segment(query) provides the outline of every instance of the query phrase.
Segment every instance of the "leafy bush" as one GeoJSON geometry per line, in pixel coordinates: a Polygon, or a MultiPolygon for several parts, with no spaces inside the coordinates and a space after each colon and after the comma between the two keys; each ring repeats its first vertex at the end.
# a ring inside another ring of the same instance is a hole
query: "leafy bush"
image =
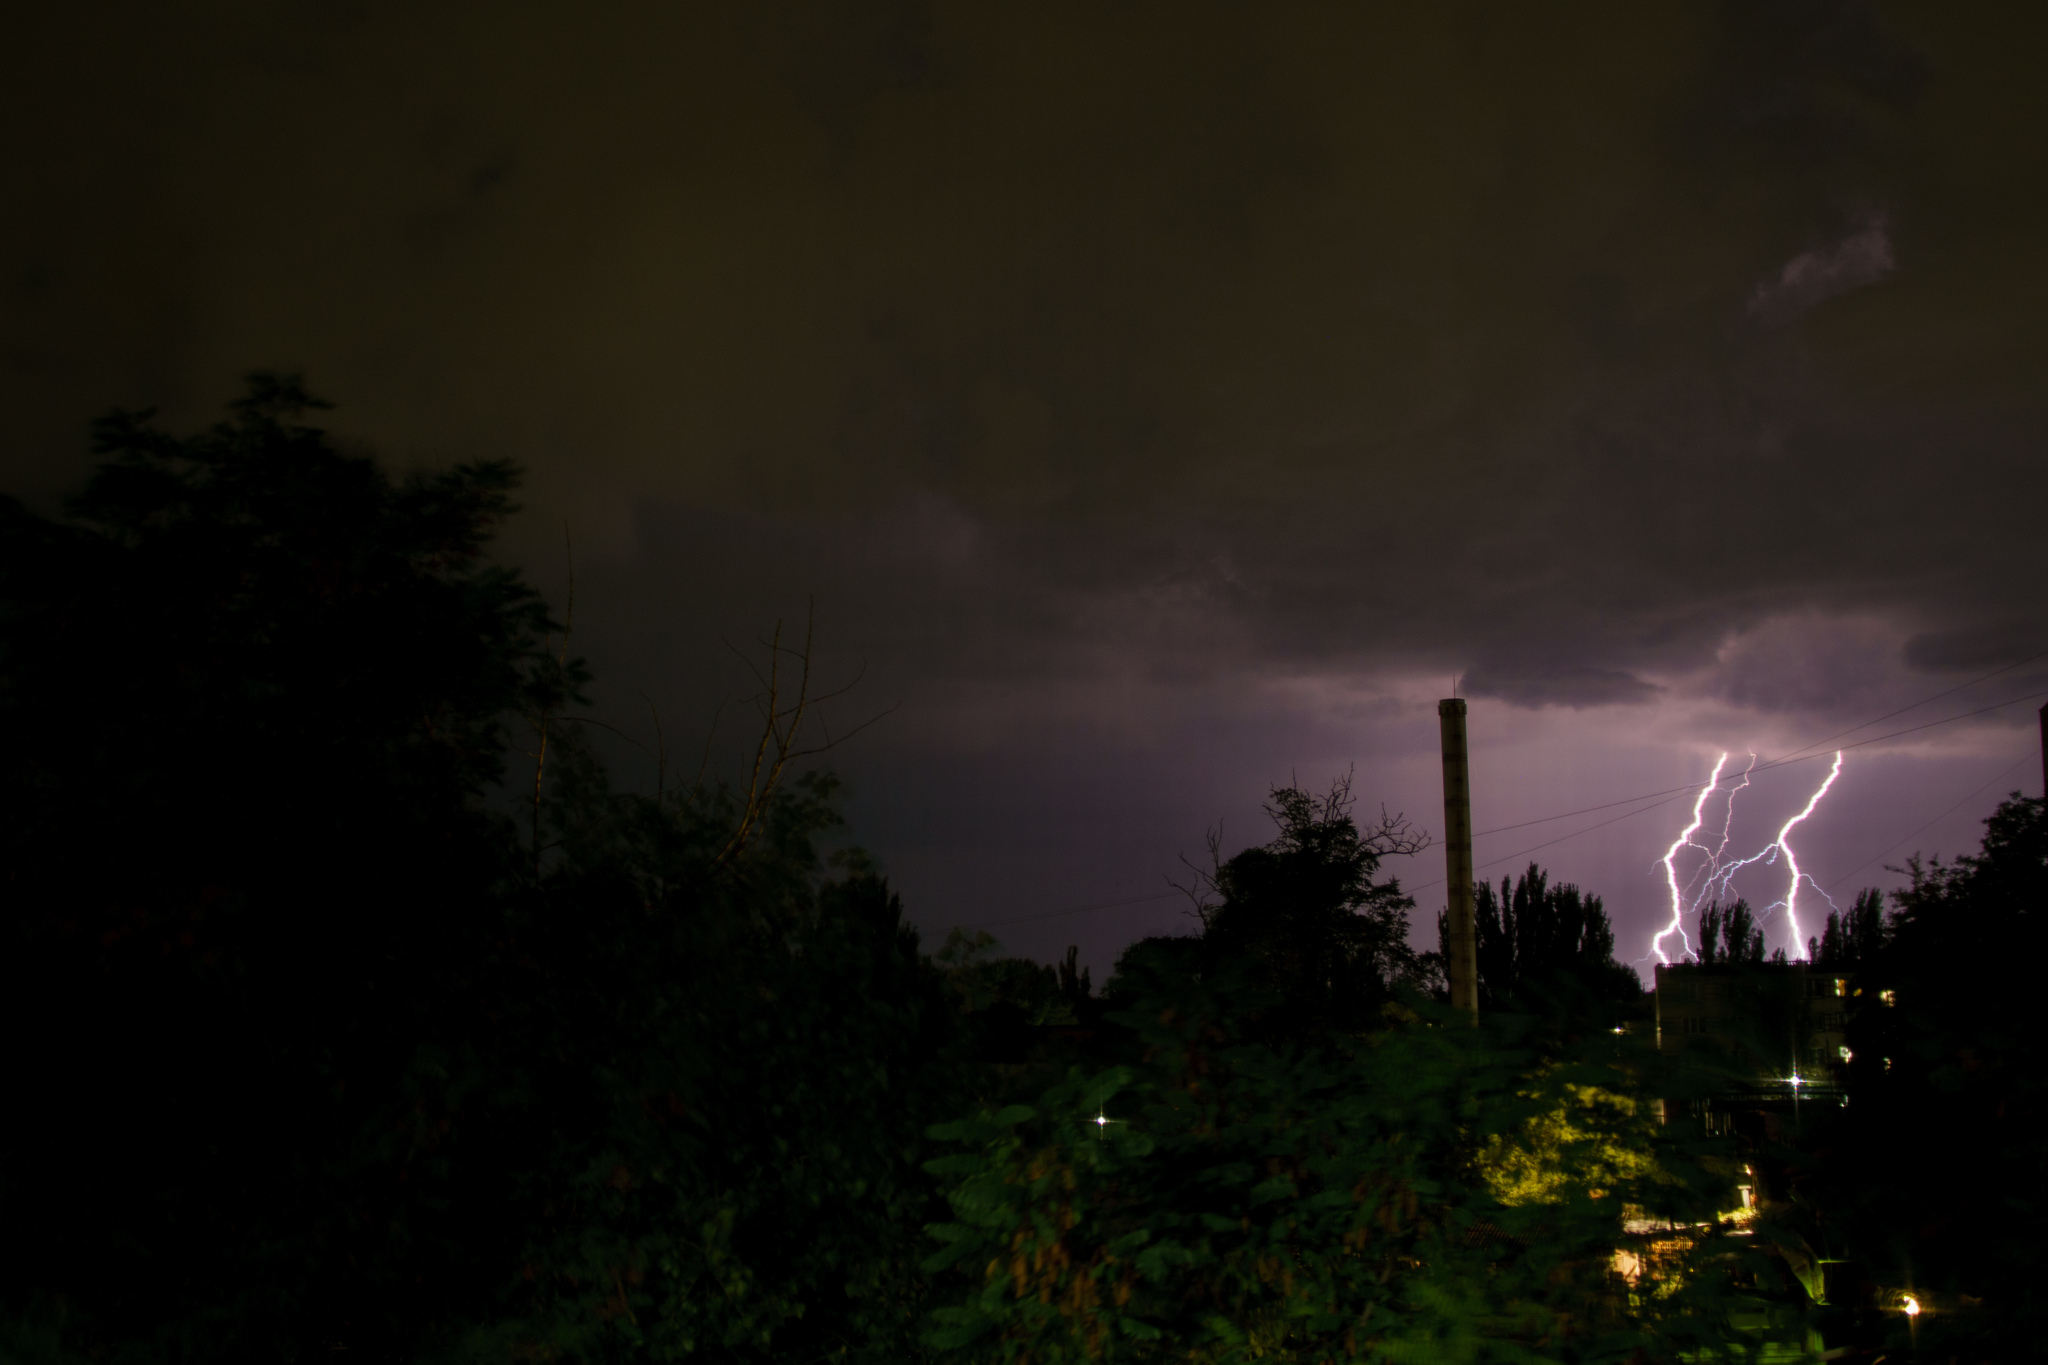
{"type": "Polygon", "coordinates": [[[1530,1023],[1505,1017],[1476,1030],[1440,1007],[1415,1001],[1406,1021],[1367,1035],[1330,1036],[1312,1048],[1246,1040],[1241,1005],[1257,988],[1211,976],[1206,985],[1165,974],[1122,994],[1140,1060],[1089,1075],[1078,1071],[1039,1099],[935,1129],[962,1150],[931,1164],[948,1182],[954,1219],[933,1229],[945,1246],[928,1264],[949,1289],[927,1340],[962,1359],[1050,1364],[1085,1361],[1628,1360],[1702,1349],[1746,1350],[1726,1324],[1731,1271],[1760,1259],[1712,1225],[1715,1179],[1684,1125],[1662,1130],[1624,1094],[1641,1059],[1610,1033],[1548,1062],[1521,1045],[1530,1023]]]}

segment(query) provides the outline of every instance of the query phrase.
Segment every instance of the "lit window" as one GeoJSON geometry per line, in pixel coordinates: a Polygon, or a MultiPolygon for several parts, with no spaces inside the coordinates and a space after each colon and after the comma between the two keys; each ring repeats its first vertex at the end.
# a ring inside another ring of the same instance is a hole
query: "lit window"
{"type": "Polygon", "coordinates": [[[1834,980],[1834,994],[1838,997],[1842,997],[1846,996],[1847,990],[1847,981],[1839,978],[1834,980]]]}
{"type": "Polygon", "coordinates": [[[1879,992],[1879,997],[1883,1004],[1889,1007],[1896,1005],[1895,991],[1888,989],[1879,992]]]}

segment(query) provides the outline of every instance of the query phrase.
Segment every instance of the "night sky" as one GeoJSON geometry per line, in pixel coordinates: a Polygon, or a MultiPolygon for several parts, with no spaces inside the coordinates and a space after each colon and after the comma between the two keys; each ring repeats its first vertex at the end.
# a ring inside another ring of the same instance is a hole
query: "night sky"
{"type": "MultiPolygon", "coordinates": [[[[889,713],[833,753],[853,823],[927,931],[992,924],[1010,949],[1046,958],[1077,942],[1100,976],[1125,942],[1189,924],[1166,885],[1220,819],[1225,851],[1265,838],[1264,789],[1354,771],[1360,800],[1441,827],[1435,702],[1456,684],[1471,701],[1476,828],[1484,831],[1703,779],[1721,751],[1775,757],[2048,650],[2048,474],[2048,10],[2036,5],[956,3],[365,3],[43,5],[14,15],[0,57],[0,417],[8,488],[48,511],[87,469],[86,424],[109,405],[153,406],[181,430],[213,418],[251,368],[297,369],[338,405],[330,427],[403,468],[506,455],[531,474],[504,552],[562,600],[573,546],[577,646],[598,670],[597,715],[651,747],[658,715],[674,772],[732,760],[746,731],[744,651],[815,599],[818,664],[837,731],[889,713]]],[[[1912,851],[1966,851],[2002,791],[2041,791],[2036,700],[1847,752],[1838,783],[1794,840],[1801,864],[1839,899],[1912,851]]],[[[1494,879],[1532,859],[1606,897],[1625,961],[1643,957],[1668,907],[1660,856],[1692,811],[1689,797],[1610,824],[1627,806],[1481,837],[1477,859],[1494,879]]],[[[1758,850],[1828,772],[1827,757],[1764,774],[1737,805],[1732,848],[1758,850]]],[[[1847,743],[2048,690],[2039,659],[1847,736],[1847,743]]],[[[1437,849],[1389,867],[1415,887],[1428,941],[1443,864],[1437,849]]],[[[654,760],[607,737],[620,782],[652,786],[654,760]]],[[[1783,896],[1783,864],[1737,884],[1760,904],[1783,896]]]]}

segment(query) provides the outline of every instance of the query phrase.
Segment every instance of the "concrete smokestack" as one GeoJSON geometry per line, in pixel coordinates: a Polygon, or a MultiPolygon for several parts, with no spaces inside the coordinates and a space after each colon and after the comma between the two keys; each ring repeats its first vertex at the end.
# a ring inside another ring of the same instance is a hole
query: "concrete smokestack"
{"type": "Polygon", "coordinates": [[[1478,1019],[1478,992],[1472,840],[1465,700],[1452,697],[1439,702],[1444,788],[1449,956],[1447,965],[1451,1004],[1478,1019]]]}

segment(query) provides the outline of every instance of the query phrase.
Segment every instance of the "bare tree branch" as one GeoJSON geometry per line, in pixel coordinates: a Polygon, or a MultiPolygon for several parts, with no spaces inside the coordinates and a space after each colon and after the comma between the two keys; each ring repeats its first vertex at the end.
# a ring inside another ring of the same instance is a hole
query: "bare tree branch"
{"type": "Polygon", "coordinates": [[[783,644],[783,625],[779,620],[771,638],[762,642],[769,654],[766,675],[751,658],[746,662],[763,689],[754,699],[762,723],[742,796],[740,814],[733,833],[716,860],[722,864],[739,855],[760,824],[791,763],[826,752],[894,712],[893,706],[836,737],[816,710],[824,702],[846,694],[865,676],[865,660],[852,682],[827,693],[812,693],[815,622],[815,600],[807,605],[805,633],[801,647],[783,644]],[[800,743],[805,725],[816,718],[825,738],[822,744],[805,746],[800,743]],[[786,697],[785,655],[794,667],[793,697],[786,697]]]}

